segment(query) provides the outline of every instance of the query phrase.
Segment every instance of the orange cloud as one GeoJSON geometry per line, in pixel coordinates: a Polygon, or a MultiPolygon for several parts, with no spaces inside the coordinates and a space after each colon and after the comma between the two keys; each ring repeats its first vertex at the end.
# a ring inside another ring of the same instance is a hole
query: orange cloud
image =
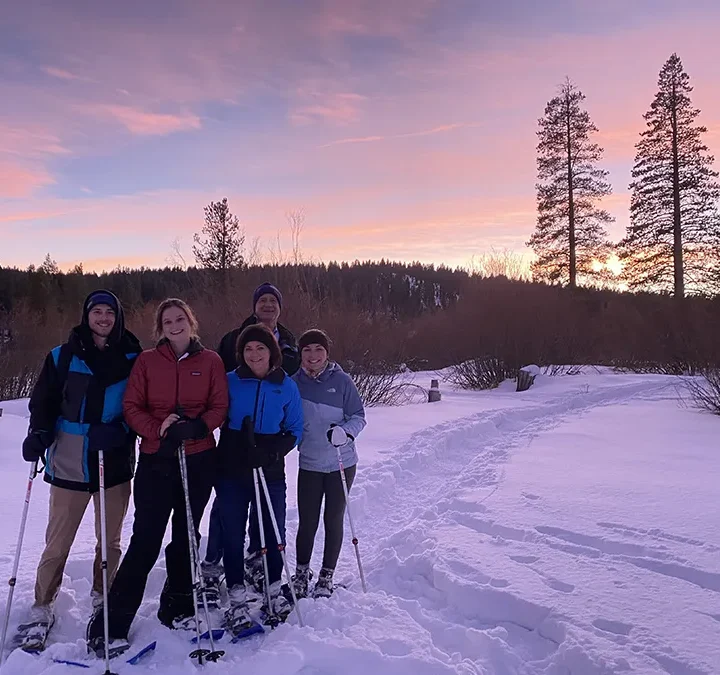
{"type": "Polygon", "coordinates": [[[186,113],[181,115],[152,113],[143,111],[129,106],[106,104],[92,105],[85,109],[86,112],[108,116],[121,124],[130,132],[137,135],[165,135],[181,131],[196,130],[201,128],[201,121],[199,117],[193,114],[186,113]]]}
{"type": "Polygon", "coordinates": [[[21,198],[28,197],[37,189],[46,185],[52,184],[56,181],[43,169],[39,168],[32,169],[9,163],[0,161],[0,197],[7,198],[21,198]]]}

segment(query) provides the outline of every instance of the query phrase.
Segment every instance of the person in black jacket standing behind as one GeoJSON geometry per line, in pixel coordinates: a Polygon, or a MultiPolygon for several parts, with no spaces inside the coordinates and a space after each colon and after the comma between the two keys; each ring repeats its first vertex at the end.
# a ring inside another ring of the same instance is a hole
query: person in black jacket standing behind
{"type": "Polygon", "coordinates": [[[288,376],[293,376],[300,368],[300,358],[295,337],[289,330],[278,321],[282,307],[282,293],[273,285],[266,281],[253,292],[253,314],[244,321],[241,326],[229,332],[223,337],[217,350],[222,359],[227,373],[233,371],[239,366],[236,354],[236,346],[239,335],[247,326],[261,323],[267,326],[274,334],[280,347],[282,356],[282,368],[288,376]]]}
{"type": "MultiPolygon", "coordinates": [[[[264,323],[274,335],[280,347],[282,358],[282,368],[289,377],[293,375],[300,369],[300,358],[295,337],[292,332],[279,322],[283,299],[280,290],[269,282],[265,282],[256,288],[253,294],[253,314],[244,321],[241,326],[229,332],[223,337],[217,350],[224,363],[226,372],[233,372],[239,365],[236,348],[238,337],[247,326],[264,323]]],[[[206,554],[203,568],[208,592],[208,602],[215,602],[220,575],[222,571],[221,563],[223,555],[222,539],[223,540],[218,501],[214,500],[211,511],[206,554]]],[[[262,577],[262,565],[257,517],[253,503],[250,512],[249,541],[248,556],[246,560],[246,568],[251,578],[247,580],[260,585],[262,577]]]]}

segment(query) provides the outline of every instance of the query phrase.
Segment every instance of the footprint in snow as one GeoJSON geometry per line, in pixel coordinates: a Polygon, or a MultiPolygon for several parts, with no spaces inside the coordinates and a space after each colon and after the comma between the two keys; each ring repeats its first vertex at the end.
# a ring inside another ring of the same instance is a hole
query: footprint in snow
{"type": "Polygon", "coordinates": [[[531,564],[536,562],[541,559],[537,556],[529,555],[510,555],[509,558],[514,561],[521,564],[531,564]]]}
{"type": "Polygon", "coordinates": [[[603,618],[599,618],[593,621],[593,626],[599,630],[609,633],[612,633],[616,635],[629,636],[634,627],[634,626],[623,622],[604,619],[603,618]]]}

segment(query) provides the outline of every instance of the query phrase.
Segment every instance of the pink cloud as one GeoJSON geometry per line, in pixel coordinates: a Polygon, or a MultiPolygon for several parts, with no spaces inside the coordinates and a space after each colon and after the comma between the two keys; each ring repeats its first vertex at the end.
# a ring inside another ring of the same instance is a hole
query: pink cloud
{"type": "Polygon", "coordinates": [[[338,93],[326,94],[318,92],[300,92],[301,98],[314,100],[314,103],[299,106],[290,112],[289,117],[290,122],[296,126],[302,126],[319,121],[344,126],[357,121],[360,116],[360,106],[367,100],[364,96],[354,93],[338,93]]]}
{"type": "Polygon", "coordinates": [[[69,150],[65,147],[57,136],[41,126],[26,122],[25,125],[12,126],[0,122],[0,153],[4,153],[27,158],[37,158],[48,155],[61,155],[68,154],[69,150]]]}
{"type": "Polygon", "coordinates": [[[451,131],[458,129],[476,127],[479,125],[473,124],[462,124],[455,123],[437,126],[429,129],[419,131],[381,136],[371,136],[344,138],[321,145],[320,148],[326,148],[341,145],[378,142],[387,140],[409,138],[428,136],[451,131]]]}
{"type": "Polygon", "coordinates": [[[67,70],[62,69],[50,66],[42,67],[43,72],[55,78],[69,81],[78,80],[87,80],[87,78],[77,75],[67,70]]]}
{"type": "Polygon", "coordinates": [[[196,130],[201,128],[201,121],[199,117],[193,114],[185,113],[180,115],[159,113],[151,113],[128,106],[105,104],[97,104],[84,108],[85,112],[109,117],[120,123],[130,132],[137,135],[165,135],[182,131],[196,130]]]}
{"type": "Polygon", "coordinates": [[[0,161],[0,197],[7,198],[21,198],[28,197],[36,190],[41,187],[55,183],[54,179],[42,168],[35,168],[33,169],[5,162],[0,161]]]}

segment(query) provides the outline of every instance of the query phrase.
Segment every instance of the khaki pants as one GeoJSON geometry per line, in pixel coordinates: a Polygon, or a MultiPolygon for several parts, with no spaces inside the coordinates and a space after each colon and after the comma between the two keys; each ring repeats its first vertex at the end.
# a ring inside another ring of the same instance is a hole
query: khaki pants
{"type": "MultiPolygon", "coordinates": [[[[60,587],[67,558],[89,501],[93,499],[95,515],[95,530],[97,541],[93,572],[92,592],[102,594],[101,542],[100,535],[100,509],[99,492],[92,495],[90,493],[60,488],[53,485],[50,489],[49,510],[49,518],[46,533],[46,544],[38,568],[35,589],[35,605],[44,606],[52,604],[60,587]]],[[[118,566],[121,555],[121,542],[122,526],[127,510],[131,493],[130,481],[105,490],[108,579],[110,585],[118,566]]]]}

